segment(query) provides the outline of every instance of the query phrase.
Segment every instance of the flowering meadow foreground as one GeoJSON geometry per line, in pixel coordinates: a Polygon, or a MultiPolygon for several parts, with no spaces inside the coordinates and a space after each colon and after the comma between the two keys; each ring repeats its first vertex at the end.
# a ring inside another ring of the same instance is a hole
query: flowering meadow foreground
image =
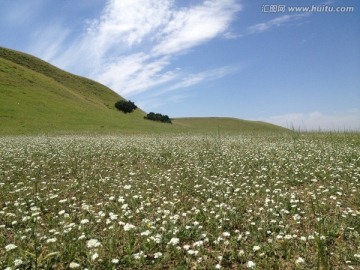
{"type": "Polygon", "coordinates": [[[6,137],[0,138],[0,269],[360,269],[360,134],[294,134],[280,135],[198,136],[112,136],[6,137]]]}

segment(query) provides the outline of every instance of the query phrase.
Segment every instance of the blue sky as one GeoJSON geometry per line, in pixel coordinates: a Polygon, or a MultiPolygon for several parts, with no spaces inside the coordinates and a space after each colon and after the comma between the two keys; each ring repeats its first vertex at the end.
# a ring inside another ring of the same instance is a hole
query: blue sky
{"type": "Polygon", "coordinates": [[[0,0],[0,45],[32,54],[68,71],[94,79],[108,86],[124,97],[133,101],[147,112],[154,111],[174,117],[203,116],[224,116],[266,121],[285,126],[309,130],[313,129],[360,130],[360,2],[356,0],[332,0],[328,1],[288,0],[134,0],[0,0]],[[354,11],[342,12],[325,12],[320,9],[334,9],[338,7],[351,7],[354,11]],[[289,7],[312,7],[312,12],[290,11],[289,7]]]}

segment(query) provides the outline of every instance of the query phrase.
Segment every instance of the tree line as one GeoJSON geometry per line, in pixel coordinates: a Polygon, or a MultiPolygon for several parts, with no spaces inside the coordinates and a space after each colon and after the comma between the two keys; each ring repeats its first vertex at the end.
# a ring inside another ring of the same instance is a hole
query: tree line
{"type": "MultiPolygon", "coordinates": [[[[138,108],[135,104],[135,103],[129,100],[121,100],[115,103],[115,107],[119,110],[125,113],[131,113],[138,108]]],[[[149,112],[145,117],[144,115],[144,119],[161,122],[165,123],[169,123],[171,124],[172,122],[168,115],[163,115],[159,113],[149,112]]]]}

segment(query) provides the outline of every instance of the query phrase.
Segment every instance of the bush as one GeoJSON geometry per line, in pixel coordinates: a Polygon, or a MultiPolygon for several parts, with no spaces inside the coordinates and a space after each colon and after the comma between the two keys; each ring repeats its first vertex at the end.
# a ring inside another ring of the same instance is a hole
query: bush
{"type": "Polygon", "coordinates": [[[131,101],[121,100],[115,103],[115,107],[119,110],[124,112],[125,113],[130,113],[137,109],[137,106],[131,101]]]}
{"type": "Polygon", "coordinates": [[[148,120],[157,121],[165,123],[170,123],[170,124],[172,123],[171,120],[168,115],[163,115],[159,113],[155,113],[151,112],[144,117],[144,118],[148,120]]]}

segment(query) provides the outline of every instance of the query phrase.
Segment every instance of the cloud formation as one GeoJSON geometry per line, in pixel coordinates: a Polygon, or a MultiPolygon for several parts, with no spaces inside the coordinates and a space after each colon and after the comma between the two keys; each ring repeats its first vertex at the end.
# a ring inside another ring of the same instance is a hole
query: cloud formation
{"type": "MultiPolygon", "coordinates": [[[[111,87],[120,94],[129,96],[143,92],[160,85],[167,83],[169,89],[177,89],[187,87],[215,77],[219,77],[219,73],[199,78],[199,74],[190,75],[171,67],[175,55],[185,54],[190,50],[226,33],[235,15],[242,7],[234,0],[207,0],[197,5],[186,7],[179,7],[174,0],[124,0],[120,1],[114,0],[109,0],[106,5],[99,19],[89,22],[86,32],[75,41],[64,54],[58,57],[54,62],[62,67],[76,72],[82,70],[83,75],[89,76],[111,87]],[[89,68],[84,71],[84,66],[89,68]]],[[[223,77],[228,73],[223,72],[223,77]]],[[[220,70],[227,67],[219,67],[220,70]]]]}
{"type": "Polygon", "coordinates": [[[297,14],[293,15],[285,15],[277,17],[266,22],[256,24],[249,27],[248,28],[248,32],[251,34],[257,33],[261,33],[269,30],[275,27],[279,27],[287,23],[298,20],[304,17],[304,16],[308,16],[308,14],[297,14]]]}

